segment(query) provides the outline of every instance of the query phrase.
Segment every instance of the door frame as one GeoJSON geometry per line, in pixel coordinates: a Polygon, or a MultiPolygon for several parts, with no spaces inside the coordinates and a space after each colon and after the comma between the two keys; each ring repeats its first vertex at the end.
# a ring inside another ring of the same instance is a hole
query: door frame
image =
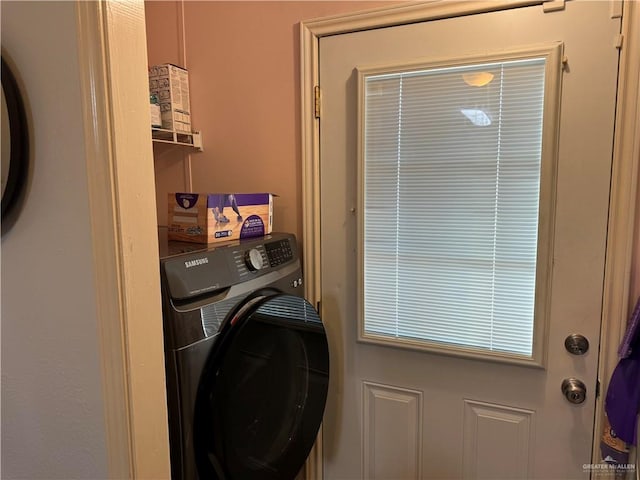
{"type": "MultiPolygon", "coordinates": [[[[636,217],[640,212],[636,207],[640,153],[640,56],[632,54],[640,50],[640,4],[632,0],[610,0],[612,18],[623,16],[616,116],[606,255],[598,374],[601,392],[605,392],[610,378],[617,363],[617,349],[623,335],[630,308],[629,298],[636,217]]],[[[418,22],[537,5],[548,11],[564,9],[564,0],[451,1],[437,0],[432,2],[400,4],[344,15],[333,16],[300,22],[301,85],[303,235],[305,290],[306,297],[313,305],[320,305],[321,298],[320,177],[320,135],[321,93],[314,88],[319,84],[319,42],[321,37],[418,22]]],[[[323,479],[322,428],[306,465],[307,479],[323,479]]],[[[596,399],[595,437],[601,433],[604,411],[604,394],[596,399]]],[[[599,442],[593,441],[592,463],[599,463],[599,442]]]]}
{"type": "Polygon", "coordinates": [[[79,134],[85,145],[98,328],[98,344],[101,364],[106,453],[109,478],[170,478],[168,429],[165,385],[164,358],[158,253],[157,220],[151,132],[149,127],[148,86],[145,14],[143,2],[129,0],[118,2],[76,2],[76,23],[84,131],[79,134]]]}

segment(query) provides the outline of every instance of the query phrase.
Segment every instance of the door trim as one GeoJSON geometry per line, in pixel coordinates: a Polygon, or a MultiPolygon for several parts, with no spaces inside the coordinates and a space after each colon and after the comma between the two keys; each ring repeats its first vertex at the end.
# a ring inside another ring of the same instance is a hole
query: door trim
{"type": "Polygon", "coordinates": [[[84,131],[80,133],[85,146],[98,323],[97,346],[100,350],[107,464],[110,478],[170,478],[167,414],[164,372],[164,356],[157,239],[155,192],[151,136],[149,125],[147,61],[144,7],[142,2],[124,1],[120,2],[76,2],[76,18],[84,131]]]}
{"type": "Polygon", "coordinates": [[[638,245],[634,245],[634,235],[637,219],[640,211],[637,207],[640,152],[640,58],[637,54],[640,49],[640,5],[634,0],[624,0],[623,5],[622,34],[623,40],[618,77],[618,91],[616,112],[607,244],[603,293],[603,306],[598,374],[601,394],[596,403],[595,436],[593,444],[592,463],[596,463],[599,458],[599,437],[603,430],[605,392],[618,361],[617,351],[625,331],[627,320],[636,299],[630,299],[630,283],[634,257],[634,246],[637,264],[638,245]]]}
{"type": "MultiPolygon", "coordinates": [[[[638,190],[638,167],[640,160],[640,56],[632,54],[640,49],[640,5],[631,0],[623,0],[624,13],[622,31],[624,41],[620,59],[618,101],[616,113],[612,179],[605,272],[599,360],[599,376],[603,392],[617,362],[617,347],[622,337],[629,311],[629,297],[630,273],[633,257],[633,240],[637,210],[636,201],[638,190]]],[[[477,1],[440,1],[394,5],[347,15],[334,16],[300,22],[301,82],[303,237],[305,284],[306,299],[319,306],[321,297],[320,226],[320,121],[315,114],[315,86],[319,84],[319,39],[325,36],[431,20],[543,4],[543,0],[477,1]]],[[[323,479],[322,448],[322,428],[306,465],[307,479],[323,479]]],[[[595,433],[601,431],[604,409],[603,394],[596,401],[595,433]]],[[[599,443],[594,437],[592,463],[598,463],[599,443]]]]}

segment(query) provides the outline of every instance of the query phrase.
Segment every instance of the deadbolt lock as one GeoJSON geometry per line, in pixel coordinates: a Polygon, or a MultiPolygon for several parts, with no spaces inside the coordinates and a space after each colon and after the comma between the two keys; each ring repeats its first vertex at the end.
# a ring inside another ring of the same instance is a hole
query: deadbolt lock
{"type": "Polygon", "coordinates": [[[589,347],[589,343],[586,337],[582,335],[578,334],[572,334],[567,337],[566,338],[564,343],[566,350],[570,353],[574,355],[584,355],[588,351],[589,347]]]}
{"type": "Polygon", "coordinates": [[[562,391],[566,398],[570,403],[576,404],[580,404],[584,402],[586,398],[586,387],[584,383],[578,379],[574,378],[566,378],[562,383],[562,391]]]}

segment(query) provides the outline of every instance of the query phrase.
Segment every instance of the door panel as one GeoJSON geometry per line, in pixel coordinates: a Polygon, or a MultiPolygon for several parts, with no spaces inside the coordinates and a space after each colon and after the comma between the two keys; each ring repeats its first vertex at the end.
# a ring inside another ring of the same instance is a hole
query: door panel
{"type": "Polygon", "coordinates": [[[364,478],[384,478],[401,476],[405,478],[420,478],[421,473],[422,405],[422,392],[413,390],[397,388],[363,381],[363,429],[363,470],[364,478]]]}
{"type": "Polygon", "coordinates": [[[591,454],[598,350],[618,56],[613,41],[620,28],[620,19],[610,19],[608,2],[568,2],[564,11],[544,13],[541,6],[530,7],[326,37],[320,39],[320,85],[322,90],[321,145],[321,229],[322,307],[332,355],[330,389],[324,423],[324,473],[326,479],[384,478],[588,478],[581,465],[591,462],[591,454]],[[494,53],[551,42],[563,42],[567,62],[562,82],[560,133],[558,153],[552,283],[548,332],[549,346],[544,370],[357,342],[357,221],[357,67],[393,64],[494,53]],[[579,405],[570,404],[561,394],[562,379],[576,376],[587,385],[587,400],[579,405]],[[563,341],[572,332],[587,336],[592,346],[584,356],[569,355],[563,341]]]}

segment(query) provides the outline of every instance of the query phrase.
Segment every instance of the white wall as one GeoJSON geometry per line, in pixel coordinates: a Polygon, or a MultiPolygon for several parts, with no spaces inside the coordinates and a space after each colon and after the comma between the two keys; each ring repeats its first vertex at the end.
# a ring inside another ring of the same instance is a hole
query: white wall
{"type": "Polygon", "coordinates": [[[1,47],[12,57],[24,84],[32,120],[32,179],[24,207],[12,229],[2,235],[1,244],[1,440],[2,478],[58,479],[99,479],[108,476],[98,344],[93,261],[92,257],[77,50],[75,3],[71,2],[6,2],[1,3],[1,47]]]}

